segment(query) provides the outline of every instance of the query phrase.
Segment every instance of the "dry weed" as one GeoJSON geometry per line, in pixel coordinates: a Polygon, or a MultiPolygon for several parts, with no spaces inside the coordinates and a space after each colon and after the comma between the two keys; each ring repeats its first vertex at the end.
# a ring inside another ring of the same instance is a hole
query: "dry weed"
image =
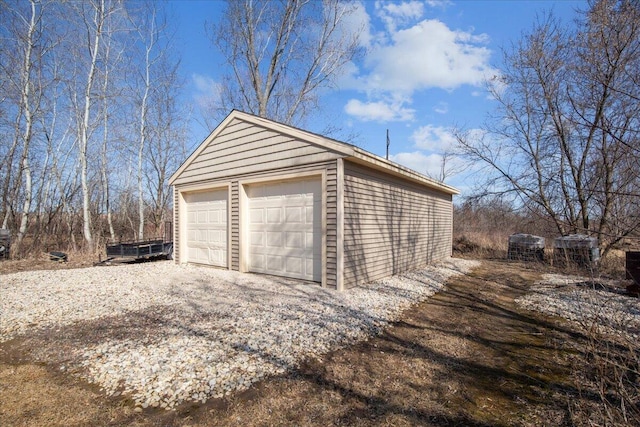
{"type": "MultiPolygon", "coordinates": [[[[88,267],[94,265],[100,258],[100,253],[87,253],[83,251],[67,251],[67,262],[62,261],[52,260],[48,252],[33,252],[22,258],[16,259],[0,260],[0,274],[7,274],[22,271],[67,269],[88,267]]],[[[104,259],[104,254],[101,258],[104,259]]]]}

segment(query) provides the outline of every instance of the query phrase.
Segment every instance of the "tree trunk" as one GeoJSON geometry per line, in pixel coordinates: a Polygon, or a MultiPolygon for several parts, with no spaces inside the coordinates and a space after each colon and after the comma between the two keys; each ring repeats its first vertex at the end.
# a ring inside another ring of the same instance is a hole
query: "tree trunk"
{"type": "Polygon", "coordinates": [[[28,224],[32,197],[32,179],[31,170],[29,162],[29,154],[33,125],[33,118],[31,100],[31,82],[32,54],[34,42],[34,36],[36,29],[36,3],[32,0],[31,3],[31,15],[26,43],[27,43],[22,72],[22,101],[25,124],[24,132],[22,137],[23,143],[23,152],[21,162],[21,166],[24,177],[24,201],[22,209],[20,225],[17,236],[17,243],[19,247],[26,233],[28,224]]]}
{"type": "Polygon", "coordinates": [[[90,117],[93,101],[92,92],[97,65],[98,53],[102,36],[102,30],[105,17],[104,0],[100,0],[95,7],[94,17],[95,31],[92,43],[88,46],[90,57],[90,66],[86,81],[84,95],[84,107],[80,126],[79,155],[81,170],[82,207],[83,217],[83,234],[88,252],[93,252],[94,248],[94,241],[91,226],[90,195],[88,181],[88,152],[90,117]]]}

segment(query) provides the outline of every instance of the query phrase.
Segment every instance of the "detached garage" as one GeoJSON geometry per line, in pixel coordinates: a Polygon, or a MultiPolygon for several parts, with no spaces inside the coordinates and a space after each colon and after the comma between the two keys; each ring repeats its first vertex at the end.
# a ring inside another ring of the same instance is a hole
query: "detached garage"
{"type": "Polygon", "coordinates": [[[318,282],[323,286],[342,290],[424,265],[434,260],[450,256],[452,245],[452,196],[458,193],[456,189],[351,145],[234,110],[205,140],[171,177],[170,183],[174,188],[174,258],[176,263],[196,263],[246,272],[260,273],[318,282]]]}

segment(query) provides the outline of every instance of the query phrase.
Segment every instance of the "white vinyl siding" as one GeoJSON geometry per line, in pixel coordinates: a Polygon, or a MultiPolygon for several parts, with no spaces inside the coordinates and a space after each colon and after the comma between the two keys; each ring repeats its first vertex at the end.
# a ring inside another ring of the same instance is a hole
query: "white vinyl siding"
{"type": "Polygon", "coordinates": [[[180,263],[180,233],[181,229],[180,212],[180,195],[178,189],[174,185],[173,190],[173,243],[173,259],[175,263],[180,263]]]}
{"type": "Polygon", "coordinates": [[[312,179],[250,185],[246,188],[248,200],[248,223],[249,236],[248,243],[249,271],[315,281],[321,281],[322,204],[321,181],[317,179],[312,179]]]}
{"type": "Polygon", "coordinates": [[[452,202],[451,195],[438,192],[385,173],[348,162],[344,162],[344,286],[348,288],[425,265],[434,260],[446,257],[451,255],[452,234],[452,202]]]}
{"type": "Polygon", "coordinates": [[[227,206],[228,194],[226,190],[220,190],[185,194],[186,214],[186,256],[188,262],[204,264],[222,267],[227,267],[228,242],[227,237],[228,231],[227,216],[227,206]]]}
{"type": "Polygon", "coordinates": [[[231,230],[230,234],[231,242],[231,269],[237,271],[239,270],[240,246],[240,238],[239,233],[240,223],[239,200],[239,185],[238,181],[233,181],[230,188],[231,194],[231,230]]]}
{"type": "Polygon", "coordinates": [[[259,173],[269,170],[278,169],[333,160],[338,158],[341,154],[328,150],[324,147],[294,138],[235,118],[211,141],[176,179],[174,183],[176,185],[223,178],[232,175],[259,173]]]}
{"type": "Polygon", "coordinates": [[[337,169],[336,162],[332,162],[327,168],[326,177],[326,248],[325,263],[327,276],[325,286],[332,288],[337,288],[337,246],[338,244],[337,235],[337,169]]]}

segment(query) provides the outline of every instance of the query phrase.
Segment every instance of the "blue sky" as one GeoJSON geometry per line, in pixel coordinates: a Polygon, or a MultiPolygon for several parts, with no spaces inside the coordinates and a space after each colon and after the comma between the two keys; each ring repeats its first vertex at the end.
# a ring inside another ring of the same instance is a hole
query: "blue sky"
{"type": "MultiPolygon", "coordinates": [[[[323,113],[311,118],[306,126],[309,131],[322,132],[329,120],[342,130],[343,139],[349,136],[350,142],[383,157],[386,150],[386,130],[389,129],[391,143],[390,159],[423,173],[438,175],[442,156],[452,144],[451,127],[460,126],[470,129],[479,127],[487,114],[495,108],[495,103],[486,92],[483,85],[484,78],[499,74],[503,47],[507,48],[531,28],[538,14],[552,9],[567,25],[571,25],[577,8],[585,9],[586,1],[469,1],[406,1],[396,2],[366,1],[358,2],[358,11],[352,18],[352,25],[366,28],[361,40],[366,52],[362,59],[350,66],[348,72],[338,80],[338,87],[323,94],[322,101],[323,113]]],[[[220,56],[206,34],[206,23],[218,21],[224,3],[216,1],[177,0],[168,2],[175,20],[177,45],[182,56],[182,68],[186,81],[184,101],[193,105],[194,118],[199,115],[199,104],[215,96],[216,86],[225,70],[220,56]]],[[[476,179],[472,170],[447,178],[446,182],[461,189],[464,197],[476,179]]],[[[211,130],[200,120],[193,119],[192,136],[194,146],[201,142],[211,130]]]]}

